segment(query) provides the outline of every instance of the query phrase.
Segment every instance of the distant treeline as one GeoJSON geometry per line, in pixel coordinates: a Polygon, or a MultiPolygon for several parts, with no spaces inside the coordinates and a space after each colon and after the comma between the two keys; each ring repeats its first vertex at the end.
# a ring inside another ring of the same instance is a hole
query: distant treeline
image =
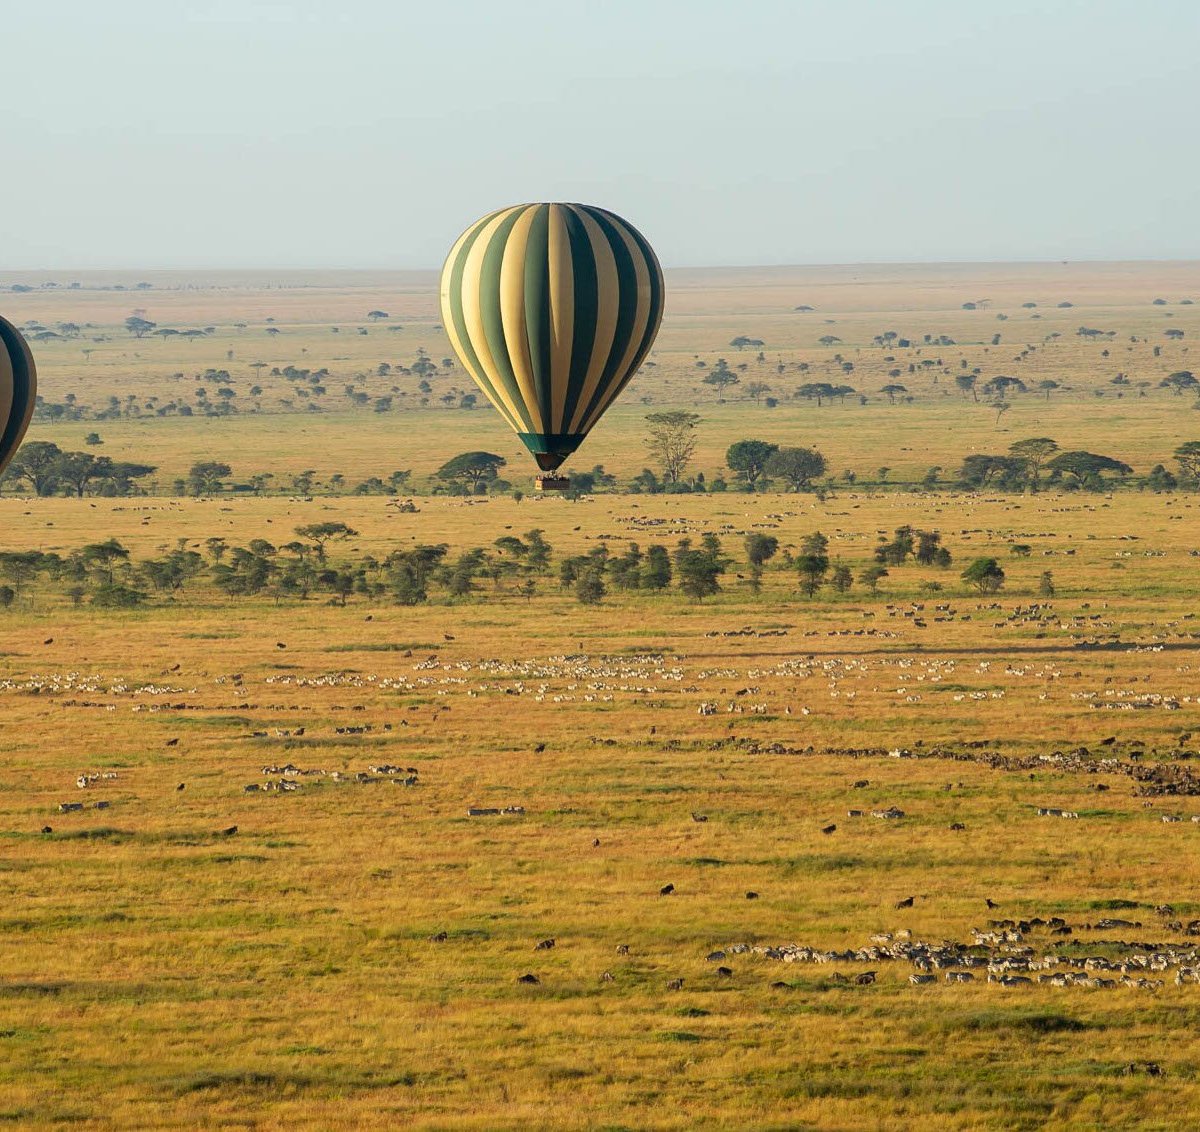
{"type": "MultiPolygon", "coordinates": [[[[1016,442],[1001,454],[969,454],[955,470],[931,466],[919,480],[894,481],[891,467],[882,465],[863,473],[848,469],[831,475],[825,456],[812,448],[784,447],[757,439],[740,440],[727,449],[724,468],[711,477],[690,470],[695,443],[692,433],[700,418],[689,412],[652,413],[645,449],[654,464],[623,482],[600,466],[570,473],[571,496],[603,492],[632,494],[783,491],[825,494],[841,487],[935,490],[939,489],[1032,492],[1043,490],[1108,492],[1117,488],[1162,491],[1200,489],[1200,440],[1181,443],[1169,457],[1174,468],[1158,462],[1143,476],[1117,457],[1076,449],[1063,449],[1050,437],[1037,437],[1016,442]]],[[[507,462],[502,456],[482,451],[459,453],[422,481],[406,469],[354,482],[336,473],[323,480],[312,469],[282,477],[266,472],[235,476],[231,464],[212,460],[195,462],[186,475],[162,481],[155,465],[115,460],[89,452],[64,451],[49,441],[30,441],[23,446],[0,481],[0,490],[44,496],[212,496],[224,494],[432,496],[445,494],[459,496],[510,494],[519,500],[525,493],[501,473],[507,462]]],[[[94,432],[86,441],[93,448],[104,443],[94,432]]]]}

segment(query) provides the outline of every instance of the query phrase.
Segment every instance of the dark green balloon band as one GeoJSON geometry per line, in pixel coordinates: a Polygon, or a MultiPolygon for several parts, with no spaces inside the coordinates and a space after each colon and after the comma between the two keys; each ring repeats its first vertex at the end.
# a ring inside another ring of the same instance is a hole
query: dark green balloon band
{"type": "Polygon", "coordinates": [[[558,468],[579,446],[585,438],[583,435],[526,433],[517,433],[520,439],[535,457],[539,467],[544,471],[551,471],[558,468]]]}
{"type": "Polygon", "coordinates": [[[28,426],[36,394],[36,375],[31,354],[24,340],[17,329],[4,318],[0,317],[0,348],[6,352],[10,360],[12,373],[12,398],[7,420],[0,420],[0,472],[4,469],[17,450],[28,426]]]}

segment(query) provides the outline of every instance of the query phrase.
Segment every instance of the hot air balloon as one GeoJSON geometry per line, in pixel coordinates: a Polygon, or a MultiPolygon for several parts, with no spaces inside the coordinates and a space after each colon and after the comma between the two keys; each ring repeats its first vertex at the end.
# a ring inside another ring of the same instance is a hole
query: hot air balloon
{"type": "Polygon", "coordinates": [[[36,390],[36,371],[32,355],[23,337],[11,323],[0,316],[0,473],[2,473],[16,452],[27,429],[34,409],[36,390]]]}
{"type": "Polygon", "coordinates": [[[603,208],[571,203],[536,203],[509,207],[489,214],[470,226],[455,243],[443,268],[440,291],[443,322],[454,351],[482,391],[524,442],[544,472],[556,470],[576,449],[643,363],[657,334],[663,310],[664,284],[658,260],[645,238],[627,222],[603,208]]]}

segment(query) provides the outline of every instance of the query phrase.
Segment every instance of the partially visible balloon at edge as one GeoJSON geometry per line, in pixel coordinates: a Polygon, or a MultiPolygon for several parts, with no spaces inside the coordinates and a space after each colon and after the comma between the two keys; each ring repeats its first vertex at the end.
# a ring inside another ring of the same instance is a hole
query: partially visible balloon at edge
{"type": "Polygon", "coordinates": [[[0,474],[4,471],[19,447],[31,420],[36,398],[36,371],[33,356],[23,336],[10,322],[0,316],[0,474]]]}
{"type": "Polygon", "coordinates": [[[544,471],[554,470],[573,453],[638,370],[652,346],[662,318],[665,288],[661,268],[649,242],[625,220],[600,207],[569,203],[534,203],[497,210],[471,225],[454,244],[441,274],[440,298],[443,321],[453,349],[472,378],[528,448],[544,471]]]}

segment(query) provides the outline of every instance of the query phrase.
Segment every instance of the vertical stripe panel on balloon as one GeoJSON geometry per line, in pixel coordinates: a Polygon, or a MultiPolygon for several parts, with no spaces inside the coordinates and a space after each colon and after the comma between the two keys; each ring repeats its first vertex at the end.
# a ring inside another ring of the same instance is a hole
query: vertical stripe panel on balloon
{"type": "MultiPolygon", "coordinates": [[[[499,273],[499,312],[507,360],[523,403],[526,407],[537,431],[546,431],[546,416],[541,412],[539,392],[534,363],[532,359],[527,318],[526,266],[531,250],[529,246],[533,225],[542,206],[533,205],[526,208],[515,218],[503,245],[499,273]]],[[[504,235],[503,230],[496,237],[497,244],[504,235]]]]}
{"type": "Polygon", "coordinates": [[[7,366],[10,376],[10,406],[6,417],[0,417],[0,472],[5,467],[17,450],[30,424],[36,401],[36,368],[32,354],[23,336],[6,320],[0,317],[0,349],[7,357],[7,366]]]}
{"type": "Polygon", "coordinates": [[[599,416],[627,374],[623,366],[635,351],[644,328],[638,325],[640,300],[639,277],[636,261],[640,261],[640,250],[625,237],[622,225],[615,224],[612,217],[598,209],[588,208],[588,212],[600,228],[613,254],[618,279],[617,296],[617,318],[609,354],[593,395],[580,416],[581,431],[587,431],[599,416]]]}
{"type": "Polygon", "coordinates": [[[7,449],[6,441],[9,423],[13,416],[16,407],[14,403],[15,386],[12,361],[6,343],[0,338],[0,471],[5,466],[7,449]]]}
{"type": "Polygon", "coordinates": [[[579,215],[568,205],[562,205],[561,210],[565,231],[570,247],[572,290],[574,299],[569,377],[564,404],[562,432],[567,434],[583,390],[590,362],[595,336],[597,301],[597,275],[592,246],[579,215]]]}
{"type": "Polygon", "coordinates": [[[665,287],[661,267],[654,252],[638,231],[610,213],[609,218],[620,225],[641,251],[641,257],[646,266],[649,277],[649,315],[645,329],[625,376],[612,387],[604,403],[597,408],[589,422],[585,422],[585,429],[590,429],[598,418],[634,377],[644,362],[652,346],[661,323],[664,305],[665,287]]]}
{"type": "Polygon", "coordinates": [[[636,229],[626,225],[630,235],[642,250],[643,256],[650,272],[651,294],[651,317],[640,349],[639,366],[651,348],[661,323],[665,302],[665,284],[661,266],[653,250],[641,234],[636,229]]]}
{"type": "Polygon", "coordinates": [[[568,431],[575,434],[580,430],[585,406],[589,405],[599,384],[612,349],[618,320],[620,283],[613,251],[603,231],[592,216],[582,206],[570,205],[579,218],[587,235],[595,263],[597,308],[596,327],[588,368],[568,431]]]}
{"type": "MultiPolygon", "coordinates": [[[[486,282],[483,276],[483,265],[493,239],[501,224],[519,209],[513,208],[496,214],[480,233],[467,253],[462,278],[462,306],[467,336],[477,356],[481,371],[499,399],[507,406],[518,423],[517,432],[531,432],[533,428],[523,404],[512,389],[506,385],[495,363],[484,324],[481,303],[481,291],[486,282]]],[[[492,287],[498,291],[498,282],[492,281],[492,287]]]]}
{"type": "Polygon", "coordinates": [[[548,434],[555,431],[552,400],[552,380],[548,247],[550,205],[540,204],[530,208],[530,224],[522,258],[521,292],[523,300],[522,319],[531,373],[531,386],[535,392],[541,431],[548,434]]]}
{"type": "Polygon", "coordinates": [[[516,431],[522,430],[519,421],[489,380],[470,341],[464,313],[462,281],[469,251],[481,232],[498,213],[494,213],[484,218],[464,233],[452,250],[443,272],[441,296],[444,325],[452,345],[466,366],[468,373],[501,414],[516,431]]]}
{"type": "Polygon", "coordinates": [[[552,400],[551,431],[562,434],[567,430],[566,407],[571,375],[571,350],[574,331],[574,279],[570,241],[561,204],[550,205],[547,257],[548,274],[547,293],[550,304],[550,371],[552,375],[552,400]]]}
{"type": "Polygon", "coordinates": [[[512,210],[503,217],[495,228],[483,253],[479,268],[479,313],[493,367],[491,375],[508,393],[522,419],[528,422],[528,431],[539,431],[536,410],[536,401],[531,402],[518,380],[511,351],[511,345],[506,336],[502,308],[501,276],[506,253],[514,227],[528,210],[528,206],[521,206],[512,210]]]}

